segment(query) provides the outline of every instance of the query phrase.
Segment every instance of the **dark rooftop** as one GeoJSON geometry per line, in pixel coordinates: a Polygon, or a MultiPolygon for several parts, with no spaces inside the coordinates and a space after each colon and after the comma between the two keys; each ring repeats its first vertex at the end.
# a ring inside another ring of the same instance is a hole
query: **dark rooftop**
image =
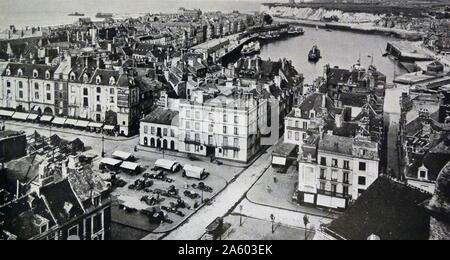
{"type": "Polygon", "coordinates": [[[143,119],[141,120],[142,122],[159,124],[164,125],[171,125],[175,118],[178,117],[178,111],[175,111],[159,107],[156,109],[148,115],[143,119]]]}
{"type": "Polygon", "coordinates": [[[418,205],[422,203],[431,197],[431,195],[383,176],[380,176],[369,188],[345,213],[342,217],[333,221],[328,228],[330,230],[349,240],[366,240],[370,235],[374,234],[378,236],[383,240],[427,240],[429,236],[429,217],[425,210],[418,205]]]}

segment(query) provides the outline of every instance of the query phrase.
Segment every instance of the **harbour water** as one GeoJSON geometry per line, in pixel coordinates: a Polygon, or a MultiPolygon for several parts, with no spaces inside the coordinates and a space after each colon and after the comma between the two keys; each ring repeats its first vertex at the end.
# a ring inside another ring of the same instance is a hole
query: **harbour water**
{"type": "Polygon", "coordinates": [[[388,57],[382,57],[388,42],[396,39],[386,36],[365,34],[345,31],[329,31],[322,29],[318,29],[305,27],[305,35],[296,37],[289,38],[285,40],[274,42],[263,46],[261,52],[261,58],[268,59],[277,60],[284,57],[292,61],[297,70],[304,74],[306,84],[311,82],[319,76],[323,76],[324,66],[328,64],[342,68],[348,68],[357,63],[359,58],[363,66],[368,67],[373,62],[377,69],[386,75],[389,83],[393,81],[394,75],[398,75],[405,72],[397,63],[388,57]],[[308,61],[308,53],[314,45],[317,45],[321,52],[322,58],[316,63],[312,63],[308,61]]]}

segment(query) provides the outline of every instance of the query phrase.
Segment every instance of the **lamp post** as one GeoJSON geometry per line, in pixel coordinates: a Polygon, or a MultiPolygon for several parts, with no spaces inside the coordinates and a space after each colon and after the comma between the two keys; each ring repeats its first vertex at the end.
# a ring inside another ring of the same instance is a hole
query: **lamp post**
{"type": "Polygon", "coordinates": [[[102,130],[102,151],[101,156],[104,157],[105,155],[104,143],[105,139],[104,137],[104,133],[102,130]]]}
{"type": "Polygon", "coordinates": [[[303,220],[305,228],[305,240],[307,240],[307,226],[310,222],[308,216],[305,214],[303,218],[303,220]]]}
{"type": "Polygon", "coordinates": [[[240,212],[240,226],[242,226],[242,217],[243,205],[241,205],[239,206],[240,212]]]}
{"type": "Polygon", "coordinates": [[[275,217],[272,213],[270,216],[272,227],[272,232],[273,234],[275,230],[274,229],[275,217]]]}

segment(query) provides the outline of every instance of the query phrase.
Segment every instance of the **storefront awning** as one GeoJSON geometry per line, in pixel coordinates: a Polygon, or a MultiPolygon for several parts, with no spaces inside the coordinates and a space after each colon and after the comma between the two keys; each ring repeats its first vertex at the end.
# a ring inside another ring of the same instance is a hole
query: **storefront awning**
{"type": "Polygon", "coordinates": [[[103,158],[100,163],[103,164],[109,165],[112,166],[117,166],[122,163],[122,161],[110,158],[103,158]]]}
{"type": "Polygon", "coordinates": [[[66,118],[56,117],[55,117],[52,122],[54,124],[59,125],[63,125],[65,124],[66,118]]]}
{"type": "Polygon", "coordinates": [[[31,113],[29,114],[27,119],[30,120],[36,120],[38,118],[38,114],[35,114],[31,113]]]}
{"type": "Polygon", "coordinates": [[[126,161],[122,163],[120,167],[124,169],[135,171],[140,167],[139,164],[126,161]]]}
{"type": "Polygon", "coordinates": [[[40,119],[41,122],[51,122],[53,118],[53,116],[47,115],[43,115],[40,119]]]}
{"type": "Polygon", "coordinates": [[[12,117],[14,119],[22,120],[26,120],[28,117],[29,113],[17,112],[16,111],[12,117]]]}
{"type": "Polygon", "coordinates": [[[14,111],[4,110],[0,110],[0,116],[11,117],[12,117],[15,112],[14,111]]]}
{"type": "Polygon", "coordinates": [[[272,164],[274,165],[285,166],[286,166],[286,163],[287,159],[282,157],[273,156],[272,164]]]}
{"type": "Polygon", "coordinates": [[[72,126],[76,126],[78,120],[69,118],[69,119],[66,120],[64,124],[67,125],[72,126]]]}
{"type": "Polygon", "coordinates": [[[102,128],[105,130],[114,130],[115,128],[115,126],[110,125],[106,125],[102,128]]]}
{"type": "Polygon", "coordinates": [[[91,123],[89,121],[79,120],[78,120],[76,124],[76,126],[81,127],[89,127],[87,126],[91,123]]]}
{"type": "Polygon", "coordinates": [[[103,125],[103,123],[93,122],[91,122],[87,125],[90,127],[97,128],[101,128],[103,125]]]}

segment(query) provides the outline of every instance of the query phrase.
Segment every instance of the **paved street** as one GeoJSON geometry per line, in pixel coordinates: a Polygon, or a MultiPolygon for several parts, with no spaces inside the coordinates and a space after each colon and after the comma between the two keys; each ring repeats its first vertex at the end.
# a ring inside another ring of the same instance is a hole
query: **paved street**
{"type": "Polygon", "coordinates": [[[189,219],[187,223],[175,230],[165,237],[166,240],[196,240],[201,238],[205,231],[205,228],[218,217],[226,215],[243,197],[246,193],[258,179],[270,166],[270,150],[264,154],[247,169],[221,193],[212,201],[212,205],[207,206],[202,208],[189,219]]]}
{"type": "MultiPolygon", "coordinates": [[[[245,198],[233,212],[234,214],[240,214],[240,206],[242,206],[242,215],[267,221],[271,221],[270,215],[271,217],[272,213],[275,217],[275,222],[284,225],[295,227],[304,228],[303,221],[304,213],[266,206],[258,205],[251,202],[246,199],[245,198]]],[[[306,214],[309,217],[310,225],[307,227],[311,229],[316,229],[322,224],[330,223],[334,219],[332,218],[317,216],[306,214]]]]}

